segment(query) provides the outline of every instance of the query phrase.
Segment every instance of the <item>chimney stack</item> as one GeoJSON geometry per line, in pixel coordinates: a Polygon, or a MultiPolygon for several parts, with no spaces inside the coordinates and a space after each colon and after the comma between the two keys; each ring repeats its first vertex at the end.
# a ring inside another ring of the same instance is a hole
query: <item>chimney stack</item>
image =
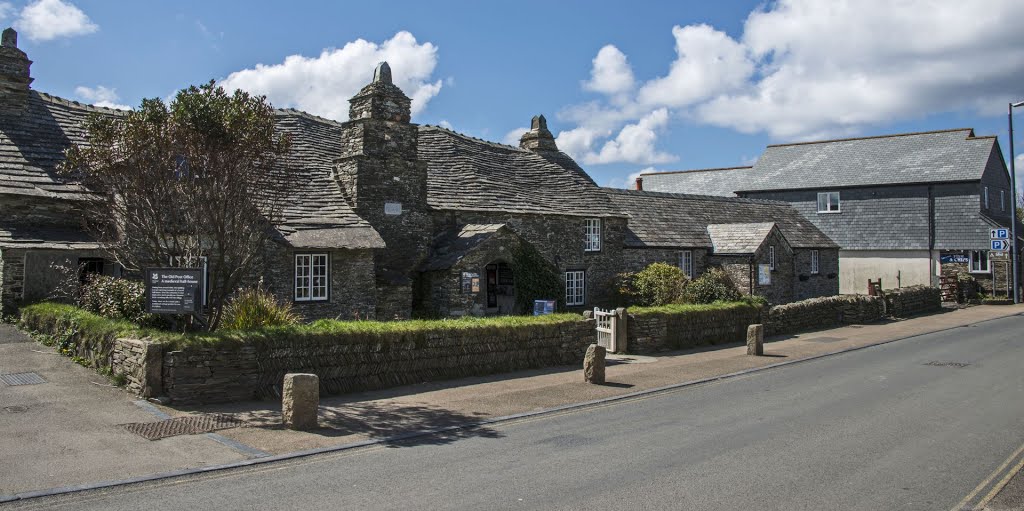
{"type": "Polygon", "coordinates": [[[0,99],[6,105],[10,105],[16,102],[23,104],[29,90],[29,86],[33,80],[30,75],[30,67],[32,63],[24,52],[17,47],[17,32],[12,28],[6,28],[0,37],[0,99]]]}
{"type": "Polygon", "coordinates": [[[643,178],[638,176],[635,180],[635,188],[638,192],[643,190],[643,178]]]}
{"type": "Polygon", "coordinates": [[[520,142],[520,148],[535,151],[558,151],[554,138],[550,131],[548,130],[546,120],[543,115],[533,116],[531,123],[531,129],[522,136],[520,142]]]}

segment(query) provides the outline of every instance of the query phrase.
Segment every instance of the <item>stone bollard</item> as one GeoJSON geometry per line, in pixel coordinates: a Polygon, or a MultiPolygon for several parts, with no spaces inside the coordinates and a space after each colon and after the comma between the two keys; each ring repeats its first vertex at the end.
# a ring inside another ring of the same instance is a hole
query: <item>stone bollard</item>
{"type": "Polygon", "coordinates": [[[591,344],[588,348],[585,356],[583,372],[585,382],[597,384],[601,384],[605,383],[605,359],[606,351],[604,347],[596,344],[591,344]]]}
{"type": "Polygon", "coordinates": [[[319,389],[318,375],[312,374],[293,373],[285,375],[284,379],[282,401],[282,419],[284,426],[290,429],[301,430],[314,429],[318,425],[319,389]]]}
{"type": "Polygon", "coordinates": [[[763,355],[763,348],[764,328],[764,324],[752,324],[748,326],[747,333],[747,354],[752,355],[759,356],[763,355]]]}

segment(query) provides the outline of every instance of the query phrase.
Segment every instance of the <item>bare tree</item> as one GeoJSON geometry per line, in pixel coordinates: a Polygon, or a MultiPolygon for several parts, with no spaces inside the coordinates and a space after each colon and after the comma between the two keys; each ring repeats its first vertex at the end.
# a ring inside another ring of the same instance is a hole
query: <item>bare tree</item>
{"type": "Polygon", "coordinates": [[[144,99],[140,107],[121,116],[92,116],[87,123],[88,144],[69,147],[61,172],[97,193],[81,205],[86,228],[125,269],[135,273],[147,267],[196,266],[204,257],[209,267],[210,330],[216,328],[225,302],[253,272],[284,199],[292,193],[295,177],[275,168],[275,162],[290,149],[290,139],[275,134],[273,108],[264,98],[237,91],[230,95],[213,82],[180,91],[168,106],[160,99],[144,99]]]}

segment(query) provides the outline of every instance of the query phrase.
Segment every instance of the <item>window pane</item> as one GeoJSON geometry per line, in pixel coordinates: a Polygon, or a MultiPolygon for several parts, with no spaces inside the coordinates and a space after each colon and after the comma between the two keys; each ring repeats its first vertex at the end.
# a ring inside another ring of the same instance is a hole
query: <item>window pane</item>
{"type": "Polygon", "coordinates": [[[817,210],[820,212],[827,211],[828,205],[828,199],[826,193],[818,193],[817,200],[818,201],[817,210]]]}

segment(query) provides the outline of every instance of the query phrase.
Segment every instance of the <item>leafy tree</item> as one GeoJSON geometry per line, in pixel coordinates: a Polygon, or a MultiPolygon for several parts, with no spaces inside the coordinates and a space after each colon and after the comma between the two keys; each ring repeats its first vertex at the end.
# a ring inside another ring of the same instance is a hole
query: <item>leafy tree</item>
{"type": "Polygon", "coordinates": [[[628,305],[651,306],[658,306],[682,302],[684,295],[684,291],[689,281],[680,268],[663,262],[654,262],[639,272],[617,274],[615,281],[615,292],[618,301],[628,305]]]}
{"type": "Polygon", "coordinates": [[[252,96],[239,90],[229,94],[212,82],[180,91],[169,105],[158,99],[145,99],[139,108],[121,115],[95,115],[86,122],[87,144],[70,147],[60,170],[70,179],[78,181],[92,192],[81,206],[86,228],[128,272],[138,272],[147,267],[195,266],[205,257],[209,267],[210,330],[217,327],[225,302],[255,269],[255,264],[269,236],[271,223],[279,216],[283,200],[292,193],[296,178],[275,170],[275,162],[289,151],[290,139],[274,134],[274,108],[261,96],[252,96]]]}
{"type": "Polygon", "coordinates": [[[720,268],[711,267],[687,286],[685,292],[685,301],[689,303],[706,304],[718,301],[738,301],[742,295],[727,273],[720,268]]]}

